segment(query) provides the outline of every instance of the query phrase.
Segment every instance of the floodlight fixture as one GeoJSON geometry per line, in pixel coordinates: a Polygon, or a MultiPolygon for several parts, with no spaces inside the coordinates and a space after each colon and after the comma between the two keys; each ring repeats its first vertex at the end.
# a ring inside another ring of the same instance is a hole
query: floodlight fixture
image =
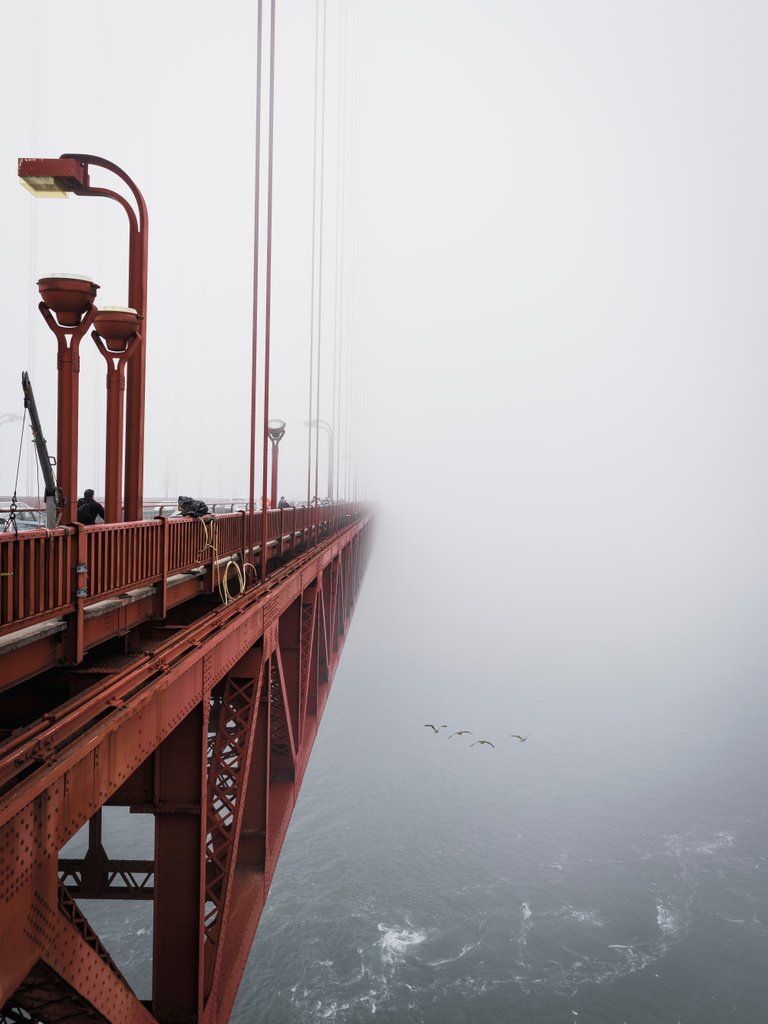
{"type": "Polygon", "coordinates": [[[30,158],[21,158],[18,162],[18,174],[21,185],[38,198],[67,198],[70,192],[77,193],[89,187],[89,177],[87,167],[77,159],[69,158],[48,159],[30,158]]]}

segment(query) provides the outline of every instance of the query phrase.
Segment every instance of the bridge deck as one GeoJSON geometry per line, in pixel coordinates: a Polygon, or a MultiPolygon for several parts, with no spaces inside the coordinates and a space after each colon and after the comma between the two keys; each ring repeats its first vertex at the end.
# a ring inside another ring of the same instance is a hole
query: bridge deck
{"type": "MultiPolygon", "coordinates": [[[[80,663],[86,651],[114,636],[124,635],[145,620],[165,617],[168,610],[204,592],[238,584],[234,568],[250,563],[261,570],[261,544],[249,548],[249,537],[261,538],[262,513],[237,512],[204,520],[187,518],[161,518],[138,522],[0,534],[0,692],[60,662],[80,663]]],[[[274,510],[267,512],[267,558],[278,560],[348,524],[357,513],[357,505],[341,503],[319,509],[319,517],[313,521],[314,508],[274,510]]]]}

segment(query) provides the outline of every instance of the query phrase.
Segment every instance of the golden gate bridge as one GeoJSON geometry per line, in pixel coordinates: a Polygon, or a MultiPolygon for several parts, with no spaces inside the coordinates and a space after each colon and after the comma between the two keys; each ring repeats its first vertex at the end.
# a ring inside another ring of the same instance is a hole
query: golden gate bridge
{"type": "MultiPolygon", "coordinates": [[[[47,526],[23,531],[14,526],[13,508],[0,542],[0,1000],[3,1021],[76,1022],[227,1021],[348,631],[371,547],[372,509],[357,498],[337,498],[318,501],[318,441],[320,421],[320,371],[310,383],[306,503],[276,509],[277,453],[284,425],[269,418],[275,4],[272,0],[267,41],[259,2],[249,498],[240,509],[217,515],[145,517],[143,469],[147,327],[148,209],[138,185],[113,161],[85,153],[19,159],[18,178],[36,196],[72,194],[116,201],[127,214],[129,233],[127,305],[98,306],[98,284],[87,278],[55,273],[38,280],[40,314],[55,338],[57,355],[56,457],[54,475],[28,377],[23,385],[46,483],[47,526]],[[81,345],[90,335],[107,367],[104,523],[84,526],[77,517],[81,345]],[[146,900],[152,903],[152,998],[138,998],[79,904],[91,900],[146,900]],[[119,807],[154,818],[154,853],[149,859],[107,855],[104,807],[119,807]],[[257,497],[257,384],[262,386],[261,501],[257,497]],[[83,829],[88,846],[81,858],[63,856],[64,846],[83,829]],[[267,152],[261,153],[262,77],[267,79],[267,152]],[[118,180],[114,188],[92,182],[93,170],[118,180]]],[[[313,304],[320,303],[321,258],[312,263],[313,304]]],[[[320,345],[319,330],[312,329],[311,346],[320,345]]]]}

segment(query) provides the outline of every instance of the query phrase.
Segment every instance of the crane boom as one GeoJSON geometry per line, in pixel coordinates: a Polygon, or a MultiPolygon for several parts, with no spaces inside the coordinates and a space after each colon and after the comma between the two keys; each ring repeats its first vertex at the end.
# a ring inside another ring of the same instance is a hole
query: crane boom
{"type": "Polygon", "coordinates": [[[49,455],[46,440],[43,433],[31,383],[28,373],[23,370],[22,377],[22,385],[24,397],[24,404],[29,413],[32,432],[37,455],[45,485],[45,498],[47,521],[47,528],[52,529],[57,526],[60,516],[60,511],[64,504],[65,498],[61,490],[56,484],[53,469],[55,462],[49,455]]]}

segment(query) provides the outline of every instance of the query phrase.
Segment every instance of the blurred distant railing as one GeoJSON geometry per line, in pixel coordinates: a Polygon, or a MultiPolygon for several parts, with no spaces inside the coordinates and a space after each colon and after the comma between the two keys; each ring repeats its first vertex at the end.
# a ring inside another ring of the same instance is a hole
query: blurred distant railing
{"type": "MultiPolygon", "coordinates": [[[[137,522],[0,533],[0,636],[37,623],[80,611],[104,599],[142,587],[168,587],[168,578],[196,569],[206,569],[212,590],[215,564],[224,560],[251,564],[260,572],[261,560],[262,513],[242,510],[197,519],[188,517],[158,517],[137,522]],[[254,550],[248,551],[248,536],[255,538],[254,550]]],[[[352,501],[314,507],[268,510],[267,514],[267,560],[315,543],[340,530],[364,514],[363,505],[352,501]]]]}

